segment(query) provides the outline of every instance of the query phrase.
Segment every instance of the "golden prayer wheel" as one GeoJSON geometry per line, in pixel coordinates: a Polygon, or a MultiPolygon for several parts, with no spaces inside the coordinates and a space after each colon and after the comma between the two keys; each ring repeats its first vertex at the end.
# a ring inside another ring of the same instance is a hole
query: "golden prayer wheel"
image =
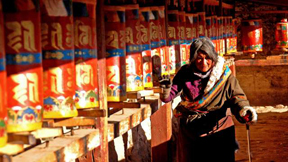
{"type": "Polygon", "coordinates": [[[258,19],[252,19],[250,20],[243,20],[241,24],[241,32],[242,38],[243,52],[255,52],[262,51],[263,46],[263,42],[262,25],[262,20],[258,19]]]}
{"type": "Polygon", "coordinates": [[[153,87],[152,76],[152,63],[151,50],[150,31],[149,25],[150,21],[149,17],[150,9],[149,7],[141,7],[140,10],[140,27],[141,35],[142,49],[142,53],[143,71],[143,82],[144,88],[151,88],[153,87]]]}
{"type": "Polygon", "coordinates": [[[282,19],[280,23],[279,21],[276,25],[276,29],[275,36],[276,42],[277,40],[276,48],[288,48],[288,23],[286,18],[284,19],[282,19]]]}
{"type": "Polygon", "coordinates": [[[78,115],[73,98],[75,94],[75,78],[74,47],[73,15],[72,14],[72,0],[70,0],[69,3],[53,3],[51,5],[48,1],[44,1],[43,5],[40,6],[41,11],[42,33],[42,48],[43,58],[44,80],[44,118],[61,118],[74,117],[78,115]]]}
{"type": "Polygon", "coordinates": [[[98,94],[98,89],[97,66],[97,57],[96,18],[96,1],[91,1],[90,3],[78,2],[73,2],[74,31],[75,60],[76,76],[76,91],[74,101],[77,109],[92,108],[99,107],[98,94]]]}
{"type": "Polygon", "coordinates": [[[32,0],[24,1],[14,1],[8,4],[3,2],[4,14],[5,45],[7,69],[7,93],[7,99],[8,119],[7,132],[13,132],[30,131],[42,128],[43,105],[42,76],[43,71],[42,66],[41,41],[40,14],[38,4],[33,3],[32,0]]]}
{"type": "Polygon", "coordinates": [[[2,6],[2,2],[0,0],[0,79],[1,77],[0,82],[0,147],[2,147],[6,145],[7,141],[7,134],[6,130],[7,120],[7,107],[6,88],[6,77],[5,54],[4,33],[3,29],[4,25],[3,16],[2,6]]]}
{"type": "Polygon", "coordinates": [[[123,101],[127,99],[126,88],[126,58],[125,49],[126,45],[125,36],[125,8],[118,6],[104,6],[105,24],[105,30],[106,50],[107,82],[107,101],[123,101]]]}
{"type": "Polygon", "coordinates": [[[139,10],[139,6],[140,5],[137,4],[133,5],[126,5],[122,7],[125,7],[126,31],[126,83],[127,89],[126,87],[127,92],[143,90],[144,89],[143,82],[143,70],[142,59],[141,34],[140,27],[139,10]]]}

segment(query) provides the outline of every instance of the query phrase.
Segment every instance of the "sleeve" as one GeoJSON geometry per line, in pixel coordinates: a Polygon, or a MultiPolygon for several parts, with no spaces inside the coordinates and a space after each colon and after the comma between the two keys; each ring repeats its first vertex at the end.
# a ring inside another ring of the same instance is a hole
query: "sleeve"
{"type": "MultiPolygon", "coordinates": [[[[177,72],[172,81],[172,84],[169,90],[170,92],[168,97],[166,98],[161,98],[160,96],[161,101],[166,103],[172,101],[175,97],[179,96],[178,95],[181,91],[183,87],[183,79],[185,72],[185,68],[186,70],[187,66],[182,66],[180,70],[177,72]]],[[[165,91],[164,88],[163,91],[165,91]]]]}
{"type": "Polygon", "coordinates": [[[229,99],[231,104],[231,108],[232,112],[236,118],[240,123],[245,123],[245,121],[240,116],[239,112],[246,106],[250,106],[249,102],[246,96],[246,95],[240,86],[240,85],[236,77],[232,75],[230,76],[231,92],[232,92],[231,95],[230,99],[229,99]]]}

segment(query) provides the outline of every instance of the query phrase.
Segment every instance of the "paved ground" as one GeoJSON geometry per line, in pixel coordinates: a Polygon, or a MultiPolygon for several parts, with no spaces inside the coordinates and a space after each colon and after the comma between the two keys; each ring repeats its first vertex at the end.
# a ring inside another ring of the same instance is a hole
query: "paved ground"
{"type": "MultiPolygon", "coordinates": [[[[270,113],[262,113],[258,114],[258,122],[254,125],[250,126],[251,144],[252,155],[253,155],[252,162],[288,162],[288,112],[282,113],[268,112],[270,113]]],[[[248,161],[247,146],[247,134],[245,125],[240,124],[236,121],[236,136],[240,145],[240,150],[236,154],[236,162],[244,162],[248,161]]]]}

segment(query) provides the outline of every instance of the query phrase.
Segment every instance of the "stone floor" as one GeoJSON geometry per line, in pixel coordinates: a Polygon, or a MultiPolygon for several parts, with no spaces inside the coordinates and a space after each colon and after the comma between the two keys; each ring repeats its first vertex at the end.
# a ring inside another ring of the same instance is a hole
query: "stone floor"
{"type": "MultiPolygon", "coordinates": [[[[250,142],[251,144],[252,160],[254,162],[288,162],[288,112],[278,113],[280,112],[270,112],[264,113],[258,113],[258,122],[254,125],[250,125],[250,134],[251,138],[250,142]]],[[[240,144],[240,150],[236,154],[236,162],[244,162],[248,161],[247,146],[247,133],[245,125],[236,122],[236,135],[237,139],[240,144]]]]}

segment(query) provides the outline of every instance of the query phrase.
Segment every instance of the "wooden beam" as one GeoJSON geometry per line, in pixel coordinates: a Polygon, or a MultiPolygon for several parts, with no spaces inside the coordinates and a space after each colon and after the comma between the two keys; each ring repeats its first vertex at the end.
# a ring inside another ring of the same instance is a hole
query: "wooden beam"
{"type": "Polygon", "coordinates": [[[119,108],[139,108],[141,107],[140,103],[136,102],[108,102],[108,107],[119,108]]]}
{"type": "Polygon", "coordinates": [[[36,139],[33,135],[28,132],[23,132],[19,133],[12,133],[10,134],[9,132],[8,137],[8,142],[20,141],[24,143],[23,144],[35,145],[36,143],[36,139]]]}
{"type": "Polygon", "coordinates": [[[236,11],[235,14],[287,14],[288,12],[288,10],[269,10],[265,11],[236,11]]]}
{"type": "Polygon", "coordinates": [[[105,117],[106,115],[106,110],[102,109],[78,109],[78,116],[89,117],[105,117]]]}
{"type": "Polygon", "coordinates": [[[49,138],[61,136],[63,135],[63,132],[61,128],[43,128],[32,132],[31,133],[36,139],[45,138],[49,138]]]}
{"type": "Polygon", "coordinates": [[[59,137],[49,142],[49,146],[47,148],[45,144],[41,144],[31,149],[24,152],[23,153],[12,158],[12,161],[23,161],[36,162],[55,161],[60,162],[73,161],[77,158],[87,153],[97,147],[100,146],[100,139],[99,130],[97,129],[82,129],[78,130],[75,130],[74,134],[73,136],[69,136],[59,137]]]}
{"type": "Polygon", "coordinates": [[[91,125],[92,126],[96,124],[96,120],[95,118],[81,117],[72,117],[74,118],[60,119],[53,119],[49,120],[45,119],[43,122],[43,127],[50,128],[57,127],[61,127],[65,126],[68,127],[83,126],[87,126],[91,125]]]}
{"type": "Polygon", "coordinates": [[[24,144],[21,142],[18,141],[16,142],[7,143],[5,146],[0,148],[0,154],[11,155],[15,155],[20,153],[24,151],[24,144]]]}

